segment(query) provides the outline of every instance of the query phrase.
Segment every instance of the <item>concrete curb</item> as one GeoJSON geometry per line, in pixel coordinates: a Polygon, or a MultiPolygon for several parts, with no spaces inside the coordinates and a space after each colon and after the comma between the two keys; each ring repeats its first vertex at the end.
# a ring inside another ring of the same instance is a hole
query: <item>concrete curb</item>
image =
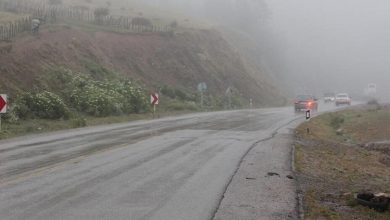
{"type": "Polygon", "coordinates": [[[294,178],[296,179],[296,191],[297,209],[297,213],[298,219],[303,220],[304,220],[305,215],[304,217],[303,200],[303,196],[301,188],[300,189],[298,178],[296,174],[295,159],[295,144],[292,145],[291,158],[291,164],[292,170],[294,174],[294,178]]]}

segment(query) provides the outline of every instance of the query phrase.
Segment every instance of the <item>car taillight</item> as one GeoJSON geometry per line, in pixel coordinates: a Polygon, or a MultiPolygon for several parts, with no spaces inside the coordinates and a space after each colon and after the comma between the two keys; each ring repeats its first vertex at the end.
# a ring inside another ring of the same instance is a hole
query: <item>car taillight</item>
{"type": "Polygon", "coordinates": [[[312,105],[312,102],[308,102],[307,105],[310,106],[312,105]]]}

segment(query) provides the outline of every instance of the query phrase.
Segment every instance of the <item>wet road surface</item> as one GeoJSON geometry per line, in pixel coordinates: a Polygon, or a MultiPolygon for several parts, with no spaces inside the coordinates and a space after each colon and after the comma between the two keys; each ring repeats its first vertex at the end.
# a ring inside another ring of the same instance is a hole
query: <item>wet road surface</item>
{"type": "MultiPolygon", "coordinates": [[[[142,121],[72,130],[48,134],[23,137],[0,142],[0,219],[38,219],[156,219],[234,219],[234,213],[226,214],[226,206],[241,206],[224,197],[237,193],[234,187],[239,188],[246,185],[232,177],[245,171],[246,158],[253,160],[250,164],[258,167],[262,173],[257,175],[255,179],[268,178],[261,175],[269,168],[281,167],[285,173],[289,173],[290,149],[289,143],[291,132],[285,129],[303,120],[303,115],[297,114],[290,108],[282,108],[193,114],[150,121],[142,121]],[[282,130],[284,135],[278,145],[283,147],[273,147],[272,141],[282,130]],[[259,152],[257,157],[250,156],[259,152]]],[[[288,193],[288,199],[294,198],[294,189],[291,181],[281,185],[288,193]]],[[[294,217],[295,204],[288,204],[286,215],[294,217]]],[[[255,190],[266,194],[270,189],[259,184],[255,190]]],[[[271,217],[274,210],[267,209],[271,217]]],[[[249,217],[245,219],[253,219],[258,217],[249,217]]]]}

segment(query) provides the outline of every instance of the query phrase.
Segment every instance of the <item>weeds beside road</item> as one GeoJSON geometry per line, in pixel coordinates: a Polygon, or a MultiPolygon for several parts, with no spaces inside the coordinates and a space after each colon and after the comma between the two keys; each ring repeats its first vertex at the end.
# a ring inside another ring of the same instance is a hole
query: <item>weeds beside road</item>
{"type": "MultiPolygon", "coordinates": [[[[143,114],[133,114],[116,116],[98,117],[81,117],[68,120],[64,120],[36,119],[22,120],[16,123],[3,123],[2,131],[0,131],[0,140],[10,138],[31,134],[35,134],[56,131],[77,128],[89,126],[106,125],[106,124],[121,123],[137,120],[149,120],[153,118],[152,113],[145,113],[143,114]]],[[[157,117],[164,117],[189,113],[192,111],[181,111],[167,112],[163,111],[165,112],[158,113],[157,117]]]]}
{"type": "Polygon", "coordinates": [[[390,108],[379,106],[365,106],[322,115],[303,124],[297,128],[297,138],[295,154],[295,165],[300,189],[304,197],[304,203],[305,219],[390,219],[390,211],[380,213],[357,204],[354,199],[354,194],[361,191],[383,192],[390,193],[390,145],[385,142],[390,140],[390,108]],[[308,127],[311,133],[306,133],[308,127]],[[383,142],[377,147],[379,142],[383,142]]]}

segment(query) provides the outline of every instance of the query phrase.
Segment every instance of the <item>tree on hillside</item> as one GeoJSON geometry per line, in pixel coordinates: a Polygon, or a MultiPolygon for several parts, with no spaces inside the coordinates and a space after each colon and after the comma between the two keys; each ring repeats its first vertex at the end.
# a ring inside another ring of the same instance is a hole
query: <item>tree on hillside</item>
{"type": "Polygon", "coordinates": [[[52,5],[58,5],[62,4],[62,0],[49,0],[49,4],[52,5]]]}
{"type": "Polygon", "coordinates": [[[107,8],[97,8],[94,10],[94,14],[96,23],[101,24],[103,23],[104,17],[108,16],[109,14],[109,9],[107,8]]]}
{"type": "Polygon", "coordinates": [[[131,23],[134,25],[145,26],[150,27],[152,26],[152,22],[149,19],[141,17],[137,17],[133,18],[131,23]]]}
{"type": "Polygon", "coordinates": [[[205,2],[204,7],[204,11],[206,15],[213,18],[226,25],[230,25],[231,27],[238,28],[242,30],[251,32],[253,29],[257,29],[261,23],[267,16],[267,9],[265,4],[263,0],[233,0],[226,2],[226,0],[210,0],[205,2]]]}
{"type": "Polygon", "coordinates": [[[175,20],[171,22],[169,26],[174,29],[178,27],[178,22],[175,20]]]}
{"type": "Polygon", "coordinates": [[[89,7],[84,5],[75,5],[77,6],[73,6],[72,8],[79,11],[84,12],[89,11],[89,7]]]}

